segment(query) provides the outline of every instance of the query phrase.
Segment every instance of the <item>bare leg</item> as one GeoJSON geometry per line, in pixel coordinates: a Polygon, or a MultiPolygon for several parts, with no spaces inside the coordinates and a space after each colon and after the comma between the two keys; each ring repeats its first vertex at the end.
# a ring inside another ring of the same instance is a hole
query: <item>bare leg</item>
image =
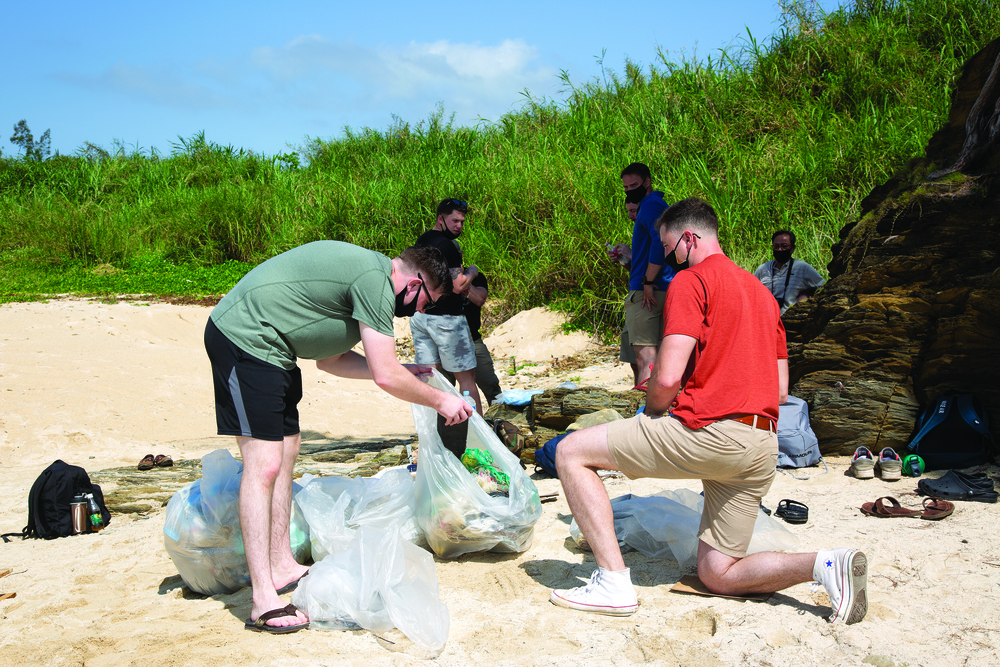
{"type": "Polygon", "coordinates": [[[775,592],[800,583],[813,581],[813,569],[817,553],[800,553],[790,554],[774,552],[761,552],[738,558],[727,555],[715,549],[703,541],[699,541],[698,562],[698,576],[708,589],[716,593],[734,595],[775,592]]]}
{"type": "Polygon", "coordinates": [[[601,469],[617,470],[617,465],[607,445],[607,424],[602,424],[574,432],[561,441],[556,449],[556,467],[572,514],[594,553],[598,566],[614,571],[624,570],[625,566],[615,533],[613,513],[606,489],[597,473],[601,469]]]}
{"type": "Polygon", "coordinates": [[[636,356],[638,369],[638,377],[637,384],[640,384],[651,376],[650,366],[655,363],[657,352],[657,346],[633,346],[636,356]]]}
{"type": "MultiPolygon", "coordinates": [[[[250,617],[253,621],[265,612],[286,606],[278,596],[272,579],[271,550],[272,503],[277,478],[281,469],[283,443],[262,440],[246,437],[236,437],[243,461],[243,470],[240,487],[239,504],[240,524],[253,592],[253,604],[250,617]]],[[[306,619],[300,611],[299,618],[281,617],[269,621],[268,625],[281,626],[303,623],[306,619]]]]}
{"type": "Polygon", "coordinates": [[[481,402],[480,394],[475,382],[475,368],[464,371],[456,372],[454,374],[459,384],[460,391],[464,392],[468,391],[470,396],[474,398],[477,412],[482,416],[483,412],[481,402]]]}
{"type": "Polygon", "coordinates": [[[292,474],[300,447],[300,434],[284,437],[282,445],[281,466],[275,480],[271,506],[270,555],[271,579],[277,589],[302,577],[309,568],[296,562],[291,551],[289,534],[292,499],[292,474]]]}

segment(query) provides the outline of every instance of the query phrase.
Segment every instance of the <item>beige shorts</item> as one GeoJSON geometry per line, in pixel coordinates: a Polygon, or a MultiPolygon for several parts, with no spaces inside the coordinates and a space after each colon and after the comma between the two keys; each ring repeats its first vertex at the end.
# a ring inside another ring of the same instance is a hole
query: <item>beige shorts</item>
{"type": "Polygon", "coordinates": [[[657,303],[652,312],[642,306],[643,290],[633,290],[628,292],[625,302],[626,327],[628,331],[630,341],[633,346],[658,346],[663,336],[663,310],[666,296],[666,292],[662,290],[654,290],[654,297],[657,303]]]}
{"type": "Polygon", "coordinates": [[[636,356],[630,340],[627,326],[622,329],[619,358],[620,361],[631,364],[636,364],[637,362],[636,356]]]}
{"type": "Polygon", "coordinates": [[[635,418],[608,423],[608,445],[620,471],[630,478],[702,479],[705,499],[699,534],[700,539],[724,554],[737,558],[745,556],[751,540],[761,498],[767,493],[775,475],[778,451],[776,434],[731,420],[718,421],[699,429],[689,429],[670,415],[652,417],[640,413],[635,418]]]}

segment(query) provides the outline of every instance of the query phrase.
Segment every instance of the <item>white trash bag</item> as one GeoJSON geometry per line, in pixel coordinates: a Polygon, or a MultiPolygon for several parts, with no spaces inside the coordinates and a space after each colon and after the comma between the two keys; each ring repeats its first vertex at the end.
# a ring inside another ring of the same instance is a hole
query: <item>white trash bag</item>
{"type": "Polygon", "coordinates": [[[435,567],[432,554],[402,538],[398,528],[382,529],[362,525],[355,533],[347,548],[324,558],[310,568],[309,573],[301,579],[292,597],[292,603],[304,611],[310,620],[310,628],[321,630],[352,630],[362,628],[377,632],[396,627],[415,643],[432,651],[440,650],[447,640],[450,624],[448,609],[440,599],[435,567]]]}
{"type": "MultiPolygon", "coordinates": [[[[416,479],[416,519],[434,553],[443,558],[455,558],[467,553],[491,550],[512,553],[527,551],[531,544],[534,526],[542,512],[537,488],[521,466],[518,457],[511,453],[479,414],[474,412],[469,421],[467,448],[484,450],[491,455],[494,467],[509,477],[508,497],[490,496],[459,460],[443,446],[437,430],[437,412],[431,408],[412,403],[412,410],[420,445],[416,479]]],[[[460,394],[435,370],[428,383],[440,390],[460,394]]]]}
{"type": "Polygon", "coordinates": [[[403,538],[419,546],[426,544],[414,515],[415,487],[411,474],[406,469],[391,469],[383,472],[379,477],[365,478],[360,477],[352,478],[336,476],[320,477],[304,476],[299,480],[303,488],[294,496],[309,526],[313,559],[318,562],[328,555],[347,549],[361,525],[383,530],[398,528],[403,538]]]}
{"type": "MultiPolygon", "coordinates": [[[[239,523],[238,500],[242,466],[226,449],[219,449],[202,458],[202,478],[189,484],[173,495],[168,503],[164,527],[164,541],[167,552],[185,583],[192,590],[205,595],[234,592],[251,584],[239,523]]],[[[309,527],[293,499],[290,532],[292,552],[297,562],[304,563],[310,558],[309,527]]],[[[293,483],[293,495],[298,487],[293,483]]]]}
{"type": "MultiPolygon", "coordinates": [[[[649,557],[676,560],[681,567],[689,567],[697,562],[698,534],[704,501],[704,497],[688,489],[680,489],[675,491],[665,490],[648,497],[636,496],[629,494],[611,500],[616,536],[622,549],[634,549],[649,557]]],[[[748,554],[766,551],[794,551],[799,545],[798,537],[772,518],[759,509],[748,554]]],[[[570,527],[570,535],[581,548],[589,548],[574,519],[570,527]]]]}

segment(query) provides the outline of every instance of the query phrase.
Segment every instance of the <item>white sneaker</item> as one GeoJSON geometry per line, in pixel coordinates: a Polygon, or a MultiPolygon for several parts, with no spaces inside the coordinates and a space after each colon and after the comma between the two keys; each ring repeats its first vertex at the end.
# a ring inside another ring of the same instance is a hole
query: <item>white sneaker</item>
{"type": "Polygon", "coordinates": [[[844,548],[840,549],[820,551],[817,555],[813,573],[815,580],[824,586],[830,598],[833,613],[829,618],[831,623],[842,621],[848,624],[853,624],[863,619],[868,609],[866,585],[867,581],[867,560],[865,554],[855,549],[844,548]]]}
{"type": "Polygon", "coordinates": [[[636,593],[630,579],[630,570],[610,571],[600,567],[594,571],[587,585],[567,590],[553,590],[550,595],[550,601],[558,606],[583,611],[618,616],[626,616],[635,612],[638,606],[636,593]]]}
{"type": "Polygon", "coordinates": [[[874,478],[874,467],[875,461],[871,451],[862,446],[857,448],[852,458],[851,472],[857,479],[869,479],[874,478]]]}

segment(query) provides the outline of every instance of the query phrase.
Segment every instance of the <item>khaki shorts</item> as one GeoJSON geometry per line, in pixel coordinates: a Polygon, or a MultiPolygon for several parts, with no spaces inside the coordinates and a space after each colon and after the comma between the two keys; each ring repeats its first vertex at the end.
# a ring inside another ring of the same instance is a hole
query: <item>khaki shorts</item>
{"type": "Polygon", "coordinates": [[[630,340],[627,326],[622,328],[620,346],[619,361],[631,364],[636,364],[637,362],[634,349],[630,340]]]}
{"type": "Polygon", "coordinates": [[[628,332],[630,341],[633,346],[659,346],[663,335],[663,314],[666,292],[662,290],[654,290],[654,296],[656,303],[652,313],[642,306],[643,290],[633,290],[628,292],[625,301],[626,328],[628,332]]]}
{"type": "Polygon", "coordinates": [[[731,420],[718,421],[699,429],[689,429],[670,415],[651,417],[641,413],[634,418],[608,423],[608,445],[620,471],[630,478],[702,479],[705,498],[698,538],[723,553],[737,559],[745,556],[751,540],[761,498],[767,493],[775,475],[778,451],[776,434],[731,420]]]}

